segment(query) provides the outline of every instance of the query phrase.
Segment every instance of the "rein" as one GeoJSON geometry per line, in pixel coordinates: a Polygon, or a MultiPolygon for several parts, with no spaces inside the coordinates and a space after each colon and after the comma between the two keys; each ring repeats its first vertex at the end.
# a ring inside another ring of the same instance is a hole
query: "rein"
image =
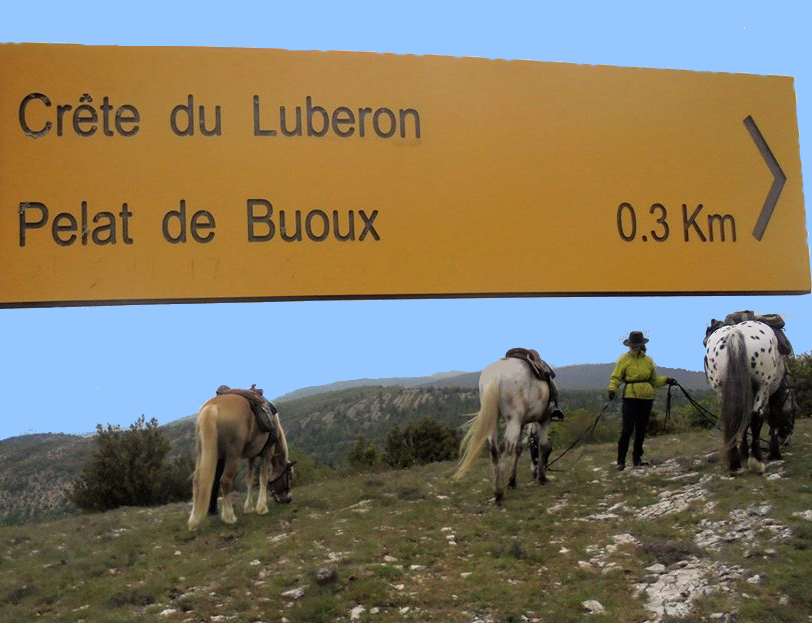
{"type": "MultiPolygon", "coordinates": [[[[682,392],[688,401],[701,416],[709,423],[714,426],[717,430],[721,430],[718,425],[718,416],[696,401],[681,384],[677,383],[676,385],[682,392]]],[[[669,388],[669,401],[670,399],[670,386],[669,388]]]]}
{"type": "MultiPolygon", "coordinates": [[[[689,402],[706,421],[714,426],[717,430],[722,431],[718,424],[718,416],[699,403],[688,394],[687,390],[677,383],[677,387],[681,390],[689,402]]],[[[769,441],[760,436],[759,437],[759,441],[765,444],[769,444],[769,441]]],[[[670,387],[669,389],[669,400],[670,398],[670,387]]]]}
{"type": "Polygon", "coordinates": [[[593,422],[574,442],[551,461],[547,462],[547,468],[563,457],[577,445],[581,442],[581,440],[592,433],[607,409],[614,399],[613,397],[612,399],[606,402],[603,406],[593,422]]]}
{"type": "MultiPolygon", "coordinates": [[[[591,434],[595,429],[598,423],[614,399],[613,397],[605,403],[591,425],[566,449],[547,464],[547,468],[565,455],[571,450],[585,437],[591,434]]],[[[669,391],[667,405],[667,411],[666,418],[670,413],[670,400],[671,396],[669,387],[669,391]]],[[[632,383],[647,382],[649,381],[627,381],[623,380],[624,384],[632,383]]]]}

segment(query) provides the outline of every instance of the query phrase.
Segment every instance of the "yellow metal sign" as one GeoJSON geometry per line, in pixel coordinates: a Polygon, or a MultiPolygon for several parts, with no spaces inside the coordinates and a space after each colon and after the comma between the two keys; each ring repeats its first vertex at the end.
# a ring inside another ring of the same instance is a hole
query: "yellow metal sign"
{"type": "Polygon", "coordinates": [[[466,58],[245,49],[96,47],[28,44],[0,46],[0,306],[68,305],[89,303],[570,294],[807,293],[810,279],[794,91],[792,78],[466,58]]]}

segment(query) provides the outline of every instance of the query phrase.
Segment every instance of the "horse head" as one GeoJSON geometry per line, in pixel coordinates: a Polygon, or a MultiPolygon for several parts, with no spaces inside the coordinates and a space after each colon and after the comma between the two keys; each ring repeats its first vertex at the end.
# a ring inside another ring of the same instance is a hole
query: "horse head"
{"type": "Polygon", "coordinates": [[[297,461],[288,461],[285,456],[282,461],[272,461],[280,465],[274,465],[274,474],[269,482],[274,500],[278,503],[289,504],[292,500],[291,492],[293,480],[293,467],[297,461]]]}
{"type": "Polygon", "coordinates": [[[791,386],[785,386],[777,392],[770,406],[770,426],[774,428],[778,438],[778,442],[781,447],[789,444],[794,428],[795,415],[797,410],[797,403],[794,390],[791,386]]]}

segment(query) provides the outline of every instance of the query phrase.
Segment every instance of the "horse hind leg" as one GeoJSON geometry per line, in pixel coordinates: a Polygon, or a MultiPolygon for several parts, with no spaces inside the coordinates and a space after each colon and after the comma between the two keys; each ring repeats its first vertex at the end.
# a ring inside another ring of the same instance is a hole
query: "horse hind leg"
{"type": "Polygon", "coordinates": [[[748,459],[748,468],[753,472],[759,474],[763,474],[766,468],[764,463],[760,445],[760,433],[762,426],[762,419],[759,414],[754,414],[751,421],[751,432],[752,436],[751,449],[751,455],[748,459]]]}
{"type": "Polygon", "coordinates": [[[539,425],[541,459],[539,463],[539,467],[537,477],[537,481],[542,485],[549,481],[546,475],[547,467],[552,449],[552,445],[549,439],[550,420],[549,420],[539,425]]]}
{"type": "Polygon", "coordinates": [[[249,513],[253,511],[253,503],[252,496],[254,477],[254,472],[255,458],[249,458],[247,462],[248,465],[245,480],[245,486],[246,490],[243,508],[243,513],[249,513]]]}
{"type": "MultiPolygon", "coordinates": [[[[515,459],[512,466],[511,473],[508,483],[508,487],[511,489],[516,489],[517,485],[517,471],[519,460],[524,448],[520,438],[517,444],[515,455],[515,459]]],[[[532,460],[533,455],[532,428],[528,436],[528,445],[530,446],[531,458],[532,460]]]]}
{"type": "Polygon", "coordinates": [[[209,501],[208,514],[211,515],[218,515],[217,501],[220,490],[220,485],[224,467],[225,459],[218,459],[217,462],[212,487],[209,501]]]}
{"type": "Polygon", "coordinates": [[[496,505],[501,505],[503,494],[503,488],[501,485],[500,459],[502,452],[502,448],[497,438],[496,431],[488,437],[487,441],[492,462],[494,474],[494,493],[496,505]]]}
{"type": "Polygon", "coordinates": [[[522,452],[522,448],[521,443],[519,443],[513,456],[513,461],[509,479],[508,482],[508,487],[511,489],[516,489],[517,485],[517,469],[520,456],[522,452]]]}
{"type": "Polygon", "coordinates": [[[770,426],[769,433],[769,447],[768,460],[775,461],[782,460],[780,449],[779,437],[777,427],[770,426]]]}
{"type": "Polygon", "coordinates": [[[514,419],[507,423],[502,441],[499,445],[498,454],[498,459],[495,464],[494,495],[496,505],[501,506],[504,495],[505,481],[505,477],[507,473],[509,460],[512,471],[515,470],[518,457],[517,452],[520,440],[521,431],[521,427],[514,419]]]}
{"type": "MultiPolygon", "coordinates": [[[[752,436],[751,449],[751,455],[748,459],[748,467],[753,473],[762,474],[766,471],[761,450],[760,441],[760,434],[762,427],[769,405],[769,398],[767,386],[761,386],[757,392],[755,397],[750,424],[750,428],[752,436]]],[[[746,434],[743,442],[746,444],[746,434]]]]}
{"type": "Polygon", "coordinates": [[[239,458],[230,458],[225,461],[223,473],[221,478],[222,498],[222,507],[221,518],[224,523],[233,524],[237,521],[233,506],[233,483],[239,467],[239,458]]]}
{"type": "Polygon", "coordinates": [[[539,469],[538,480],[539,484],[543,484],[547,483],[549,479],[546,475],[547,467],[552,450],[552,445],[549,441],[545,441],[541,447],[541,460],[539,469]]]}
{"type": "Polygon", "coordinates": [[[531,425],[530,431],[528,435],[528,445],[530,450],[531,460],[531,470],[534,481],[538,479],[539,471],[539,463],[541,456],[539,444],[539,436],[535,425],[531,425]]]}
{"type": "Polygon", "coordinates": [[[259,469],[259,485],[256,509],[257,514],[264,515],[269,512],[267,500],[267,493],[269,477],[271,465],[271,456],[269,452],[265,452],[261,458],[259,469]]]}

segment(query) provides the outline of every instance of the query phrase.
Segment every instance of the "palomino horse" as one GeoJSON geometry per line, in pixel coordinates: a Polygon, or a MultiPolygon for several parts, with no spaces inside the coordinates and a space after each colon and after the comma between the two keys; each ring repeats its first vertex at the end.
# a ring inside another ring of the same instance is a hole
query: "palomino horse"
{"type": "Polygon", "coordinates": [[[256,509],[258,514],[267,514],[267,485],[271,482],[275,501],[283,503],[290,503],[291,473],[292,464],[288,459],[288,446],[278,415],[274,415],[275,433],[262,432],[259,428],[248,401],[239,395],[223,394],[210,399],[200,408],[196,423],[196,467],[193,476],[193,503],[188,525],[190,531],[198,528],[207,512],[215,514],[218,489],[222,487],[222,508],[220,515],[223,522],[231,524],[237,522],[232,503],[233,483],[242,457],[250,460],[246,480],[246,500],[243,511],[250,513],[255,459],[260,458],[259,488],[256,509]]]}
{"type": "MultiPolygon", "coordinates": [[[[521,451],[520,440],[522,430],[526,424],[537,423],[541,447],[546,451],[551,420],[550,388],[547,382],[539,379],[533,374],[526,362],[513,358],[503,358],[482,370],[479,383],[481,409],[472,419],[468,430],[461,443],[462,457],[453,478],[460,479],[470,470],[486,441],[489,445],[494,469],[494,491],[496,504],[501,505],[504,492],[506,474],[510,471],[508,485],[514,489],[516,485],[516,466],[521,451]],[[505,421],[505,431],[500,443],[497,438],[498,422],[500,417],[505,421]]],[[[546,483],[546,461],[540,461],[536,476],[540,484],[546,483]]]]}
{"type": "Polygon", "coordinates": [[[794,398],[788,404],[781,400],[773,399],[771,409],[771,397],[784,394],[780,389],[785,375],[784,357],[779,353],[777,337],[768,325],[755,321],[747,321],[732,325],[725,325],[715,330],[709,329],[710,334],[706,339],[705,374],[721,405],[721,420],[723,435],[723,449],[726,453],[730,472],[741,468],[742,459],[747,458],[750,470],[761,474],[765,471],[759,440],[760,433],[764,420],[768,421],[770,428],[770,459],[780,458],[779,447],[781,439],[791,433],[794,416],[794,398]],[[749,456],[747,436],[748,426],[752,437],[749,446],[753,456],[749,456]]]}

